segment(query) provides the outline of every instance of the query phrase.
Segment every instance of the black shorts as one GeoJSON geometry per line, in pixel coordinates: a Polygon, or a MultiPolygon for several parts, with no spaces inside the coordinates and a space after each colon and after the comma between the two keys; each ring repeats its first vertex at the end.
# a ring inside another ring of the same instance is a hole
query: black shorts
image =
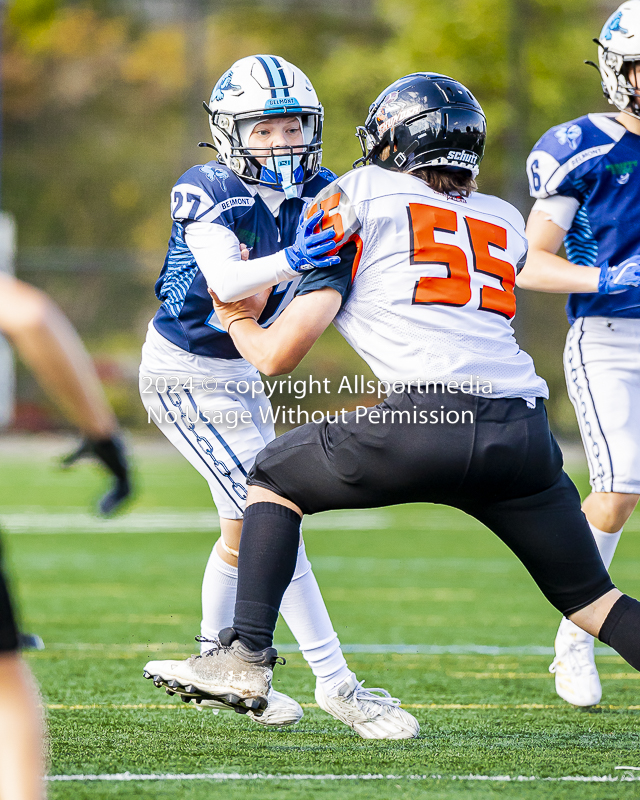
{"type": "Polygon", "coordinates": [[[12,652],[18,649],[18,632],[10,598],[8,587],[2,566],[2,559],[0,550],[0,653],[5,652],[12,652]]]}
{"type": "Polygon", "coordinates": [[[334,422],[326,420],[301,426],[274,440],[261,451],[250,473],[248,484],[265,487],[297,504],[306,515],[330,509],[366,508],[416,502],[438,503],[457,507],[479,520],[500,537],[520,559],[549,601],[565,615],[583,608],[613,588],[580,505],[578,491],[563,470],[562,454],[549,429],[543,400],[532,409],[521,399],[491,399],[462,394],[427,394],[414,390],[392,395],[381,404],[361,412],[352,412],[334,422]]]}

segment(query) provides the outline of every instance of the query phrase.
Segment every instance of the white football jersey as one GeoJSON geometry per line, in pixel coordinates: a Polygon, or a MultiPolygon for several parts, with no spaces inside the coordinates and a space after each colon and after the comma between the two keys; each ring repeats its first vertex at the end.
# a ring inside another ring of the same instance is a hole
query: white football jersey
{"type": "Polygon", "coordinates": [[[368,166],[350,172],[325,188],[315,200],[326,210],[322,227],[334,226],[340,244],[350,239],[358,244],[351,289],[334,323],[340,332],[369,365],[380,381],[404,381],[473,382],[471,393],[494,397],[549,397],[546,382],[537,375],[531,357],[517,345],[511,324],[516,308],[514,288],[516,274],[525,263],[527,247],[522,216],[514,207],[496,197],[475,193],[466,199],[437,193],[416,176],[368,166]]]}

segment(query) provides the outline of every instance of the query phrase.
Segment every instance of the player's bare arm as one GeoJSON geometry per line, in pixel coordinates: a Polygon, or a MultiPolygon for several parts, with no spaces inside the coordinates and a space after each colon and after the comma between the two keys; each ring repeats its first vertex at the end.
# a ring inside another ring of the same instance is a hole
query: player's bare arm
{"type": "Polygon", "coordinates": [[[116,431],[117,423],[114,414],[108,405],[90,358],[72,326],[56,305],[42,291],[9,276],[0,275],[0,329],[12,342],[21,356],[39,379],[43,387],[60,406],[66,416],[86,434],[96,438],[108,437],[116,431]]]}
{"type": "Polygon", "coordinates": [[[44,293],[32,286],[7,275],[0,275],[0,331],[10,339],[20,356],[32,371],[43,388],[60,408],[66,417],[81,431],[85,438],[77,450],[68,456],[63,463],[66,467],[82,456],[94,456],[112,473],[116,482],[99,503],[100,512],[107,514],[112,513],[129,497],[131,490],[128,465],[123,445],[118,436],[118,423],[108,403],[91,359],[73,326],[55,303],[44,293]]]}
{"type": "Polygon", "coordinates": [[[526,264],[515,281],[520,288],[552,293],[600,293],[607,294],[624,290],[633,286],[637,286],[640,281],[640,257],[628,259],[618,265],[605,265],[600,269],[572,263],[557,254],[567,233],[564,229],[554,222],[546,211],[535,210],[535,206],[527,222],[526,233],[529,244],[529,249],[526,264]]]}
{"type": "Polygon", "coordinates": [[[519,288],[554,293],[567,293],[572,292],[593,293],[598,291],[599,272],[589,267],[573,264],[557,254],[562,245],[566,231],[551,220],[548,214],[542,211],[533,211],[528,219],[526,231],[529,247],[526,264],[515,280],[519,288]]]}
{"type": "Polygon", "coordinates": [[[219,319],[232,338],[236,347],[243,357],[255,366],[264,374],[270,376],[288,373],[297,366],[332,321],[340,308],[342,298],[339,292],[328,287],[308,294],[296,297],[272,325],[265,329],[259,326],[255,314],[251,314],[250,306],[243,301],[223,304],[213,295],[215,309],[219,319]]]}
{"type": "MultiPolygon", "coordinates": [[[[297,366],[338,312],[343,298],[337,290],[326,287],[294,299],[276,321],[268,329],[263,329],[258,323],[261,295],[237,302],[223,303],[214,291],[209,289],[219,321],[232,338],[240,354],[263,373],[271,376],[289,372],[297,366]]],[[[336,230],[332,227],[323,230],[320,226],[325,212],[321,210],[308,217],[301,213],[294,244],[284,250],[282,255],[296,272],[308,272],[310,268],[320,269],[333,266],[340,262],[340,257],[328,254],[335,246],[336,230]]]]}
{"type": "Polygon", "coordinates": [[[225,317],[225,321],[224,326],[227,331],[231,323],[243,319],[252,319],[257,320],[264,309],[264,308],[271,292],[270,288],[249,297],[229,303],[222,303],[211,288],[208,292],[217,307],[224,309],[225,317]]]}

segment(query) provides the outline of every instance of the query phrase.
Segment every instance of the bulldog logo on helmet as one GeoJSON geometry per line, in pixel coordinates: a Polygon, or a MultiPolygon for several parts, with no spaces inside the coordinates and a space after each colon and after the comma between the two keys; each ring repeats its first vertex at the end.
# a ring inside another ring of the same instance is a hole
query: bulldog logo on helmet
{"type": "Polygon", "coordinates": [[[234,91],[239,91],[242,87],[232,84],[233,70],[230,69],[223,74],[215,86],[212,93],[211,100],[220,101],[224,100],[224,92],[229,90],[234,91]]]}
{"type": "MultiPolygon", "coordinates": [[[[218,161],[246,182],[268,186],[278,191],[297,193],[296,185],[308,182],[318,174],[321,166],[323,109],[309,80],[297,67],[278,56],[265,54],[238,59],[216,82],[209,104],[203,104],[208,114],[214,149],[218,150],[218,161]],[[276,116],[298,117],[303,139],[295,153],[283,160],[280,146],[264,148],[248,146],[248,139],[256,124],[271,119],[276,116]],[[295,86],[295,97],[288,89],[295,86]]],[[[213,178],[224,182],[230,174],[216,176],[214,171],[213,178]]]]}
{"type": "Polygon", "coordinates": [[[623,35],[627,36],[629,35],[629,31],[621,26],[622,12],[617,12],[606,25],[604,31],[603,30],[605,40],[610,41],[614,32],[618,32],[623,35]]]}

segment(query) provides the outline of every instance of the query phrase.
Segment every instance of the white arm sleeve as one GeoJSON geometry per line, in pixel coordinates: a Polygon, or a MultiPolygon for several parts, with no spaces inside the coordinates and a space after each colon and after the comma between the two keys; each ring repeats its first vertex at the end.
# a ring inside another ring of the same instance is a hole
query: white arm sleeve
{"type": "Polygon", "coordinates": [[[546,198],[536,200],[532,208],[532,212],[541,212],[545,214],[545,217],[564,230],[569,232],[575,216],[580,206],[579,201],[571,197],[556,194],[546,198]]]}
{"type": "Polygon", "coordinates": [[[192,222],[186,227],[185,240],[206,280],[208,287],[213,290],[222,302],[231,302],[248,297],[267,288],[299,276],[289,265],[283,251],[253,260],[241,261],[239,241],[233,232],[218,223],[192,222]]]}

